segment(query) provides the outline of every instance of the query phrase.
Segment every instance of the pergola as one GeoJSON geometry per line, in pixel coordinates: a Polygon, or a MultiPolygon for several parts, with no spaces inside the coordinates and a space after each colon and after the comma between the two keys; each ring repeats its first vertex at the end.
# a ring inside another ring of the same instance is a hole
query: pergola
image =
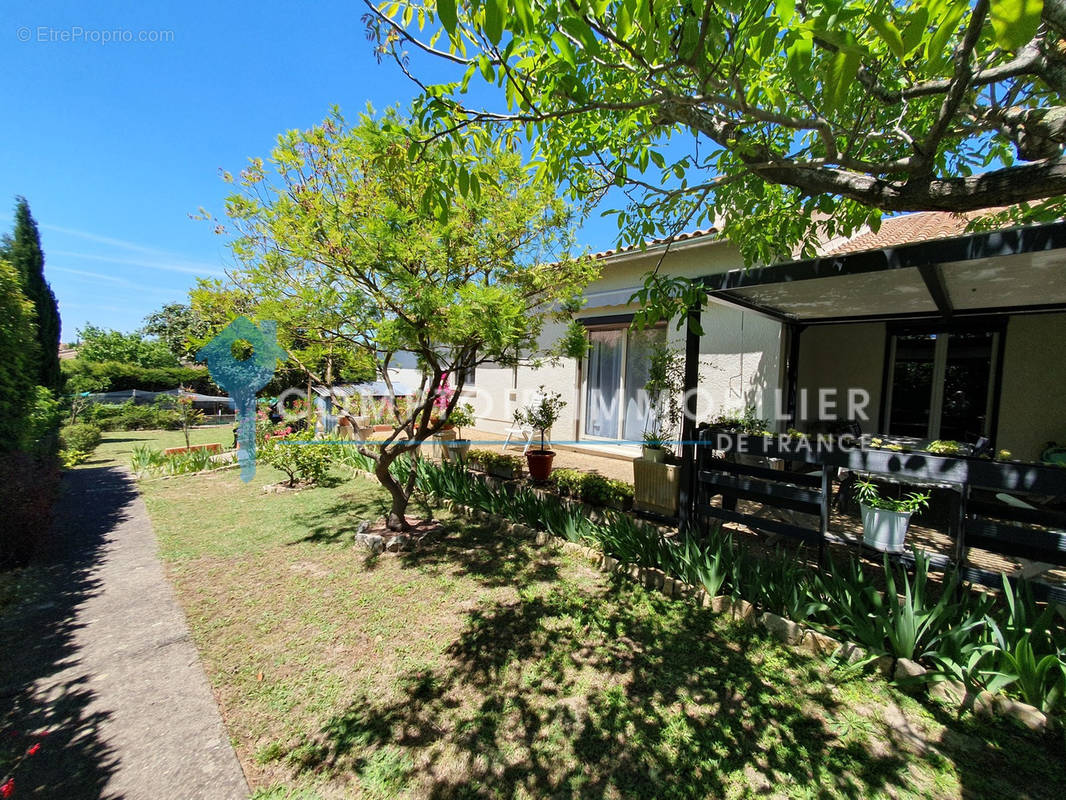
{"type": "MultiPolygon", "coordinates": [[[[808,327],[852,322],[961,320],[969,317],[1066,312],[1066,221],[966,235],[709,275],[698,279],[712,300],[749,310],[779,321],[787,330],[789,411],[794,413],[800,336],[808,327]]],[[[700,338],[690,324],[686,341],[685,384],[688,407],[682,437],[681,515],[690,518],[710,489],[727,487],[730,494],[779,505],[782,496],[821,516],[824,537],[831,483],[830,470],[839,467],[890,472],[902,477],[928,478],[933,473],[963,487],[955,515],[959,556],[970,544],[994,548],[1007,554],[1066,563],[1066,535],[1053,533],[1020,539],[1013,522],[1060,527],[1066,518],[1062,512],[1015,514],[1005,523],[1000,509],[966,502],[970,487],[1056,494],[1066,487],[1066,473],[1059,468],[940,457],[922,453],[904,457],[889,453],[822,452],[807,456],[811,466],[821,468],[822,476],[805,487],[782,486],[782,474],[751,467],[718,473],[715,484],[707,484],[696,458],[695,391],[699,376],[700,338]]],[[[791,457],[770,445],[756,447],[765,456],[791,457]]],[[[781,530],[803,538],[813,532],[781,530]]],[[[715,512],[727,520],[736,512],[715,512]]],[[[703,309],[691,308],[690,319],[703,309]]]]}

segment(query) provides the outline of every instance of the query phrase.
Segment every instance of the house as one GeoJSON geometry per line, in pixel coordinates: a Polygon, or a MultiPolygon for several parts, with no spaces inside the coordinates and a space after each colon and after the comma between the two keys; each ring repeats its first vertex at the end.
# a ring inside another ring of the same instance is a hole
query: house
{"type": "MultiPolygon", "coordinates": [[[[596,254],[603,264],[602,276],[586,290],[587,303],[577,317],[589,332],[589,356],[539,368],[479,366],[466,391],[478,411],[478,429],[501,433],[510,425],[513,411],[542,385],[560,392],[568,404],[553,432],[553,440],[635,456],[649,415],[640,391],[647,380],[649,350],[657,341],[697,359],[696,420],[705,420],[721,412],[752,407],[779,432],[791,426],[807,432],[851,420],[862,431],[973,443],[983,437],[1021,459],[1037,459],[1049,441],[1066,442],[1066,357],[1066,222],[967,235],[965,216],[927,211],[885,219],[879,229],[829,243],[821,257],[745,270],[738,249],[711,229],[678,236],[669,246],[663,241],[596,254]],[[674,324],[639,333],[629,328],[636,308],[628,300],[655,266],[666,273],[700,280],[709,291],[709,302],[700,313],[703,335],[693,342],[674,324]]],[[[542,334],[542,347],[563,334],[564,325],[549,325],[542,334]]]]}

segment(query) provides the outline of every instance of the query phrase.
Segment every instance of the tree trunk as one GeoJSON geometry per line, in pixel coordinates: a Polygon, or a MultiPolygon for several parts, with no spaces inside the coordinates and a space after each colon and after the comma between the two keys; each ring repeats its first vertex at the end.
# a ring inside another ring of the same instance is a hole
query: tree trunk
{"type": "Polygon", "coordinates": [[[389,492],[391,496],[391,507],[386,520],[386,528],[391,531],[402,532],[411,530],[406,518],[406,512],[410,499],[410,494],[390,473],[389,468],[395,459],[395,455],[388,456],[383,452],[376,465],[375,474],[379,481],[389,492]]]}

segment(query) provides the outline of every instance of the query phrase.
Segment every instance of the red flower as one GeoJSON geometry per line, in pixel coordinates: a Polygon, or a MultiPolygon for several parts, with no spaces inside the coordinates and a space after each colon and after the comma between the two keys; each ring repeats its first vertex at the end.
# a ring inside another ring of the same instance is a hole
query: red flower
{"type": "Polygon", "coordinates": [[[14,790],[14,782],[13,778],[10,778],[0,786],[0,797],[5,798],[10,798],[14,790]]]}
{"type": "Polygon", "coordinates": [[[35,755],[39,751],[40,747],[40,743],[39,742],[32,745],[27,751],[27,755],[35,755]]]}

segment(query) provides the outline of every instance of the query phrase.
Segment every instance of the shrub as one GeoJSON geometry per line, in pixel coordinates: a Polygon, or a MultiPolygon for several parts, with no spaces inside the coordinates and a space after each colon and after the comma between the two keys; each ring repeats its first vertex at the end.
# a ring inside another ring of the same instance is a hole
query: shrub
{"type": "Polygon", "coordinates": [[[84,376],[106,384],[111,391],[137,390],[156,391],[170,390],[180,385],[205,394],[218,394],[220,390],[212,381],[205,367],[166,367],[150,368],[117,361],[93,362],[82,359],[63,360],[61,364],[64,377],[84,376]]]}
{"type": "Polygon", "coordinates": [[[177,410],[156,405],[137,405],[131,399],[121,404],[95,404],[90,406],[82,416],[107,431],[156,430],[177,430],[181,428],[181,414],[177,410]]]}
{"type": "Polygon", "coordinates": [[[594,473],[584,473],[580,487],[580,496],[582,500],[591,504],[605,506],[603,505],[624,506],[633,499],[633,487],[627,482],[608,478],[594,473]]]}
{"type": "Polygon", "coordinates": [[[52,459],[37,458],[25,453],[9,453],[0,460],[0,502],[3,508],[3,515],[0,519],[0,570],[25,565],[37,551],[50,530],[53,504],[58,489],[59,473],[52,459]]]}
{"type": "Polygon", "coordinates": [[[521,457],[509,454],[480,449],[471,449],[467,455],[467,463],[477,466],[486,471],[493,469],[505,470],[510,469],[516,477],[521,474],[525,463],[521,457]]]}
{"type": "Polygon", "coordinates": [[[549,478],[549,481],[559,493],[565,496],[579,497],[581,493],[581,485],[584,474],[576,470],[563,468],[553,470],[549,478]]]}
{"type": "Polygon", "coordinates": [[[309,443],[315,439],[312,430],[302,434],[282,437],[276,436],[268,438],[261,447],[257,447],[257,455],[265,462],[284,472],[289,477],[288,486],[295,486],[298,480],[308,484],[318,484],[327,477],[332,460],[331,453],[332,447],[309,443]]]}
{"type": "Polygon", "coordinates": [[[594,505],[626,507],[633,497],[633,486],[625,481],[610,479],[595,473],[588,473],[565,468],[553,471],[549,480],[562,495],[577,498],[594,505]]]}
{"type": "Polygon", "coordinates": [[[62,427],[60,434],[62,449],[69,451],[79,451],[90,455],[101,440],[101,429],[96,425],[89,423],[76,423],[62,427]]]}

